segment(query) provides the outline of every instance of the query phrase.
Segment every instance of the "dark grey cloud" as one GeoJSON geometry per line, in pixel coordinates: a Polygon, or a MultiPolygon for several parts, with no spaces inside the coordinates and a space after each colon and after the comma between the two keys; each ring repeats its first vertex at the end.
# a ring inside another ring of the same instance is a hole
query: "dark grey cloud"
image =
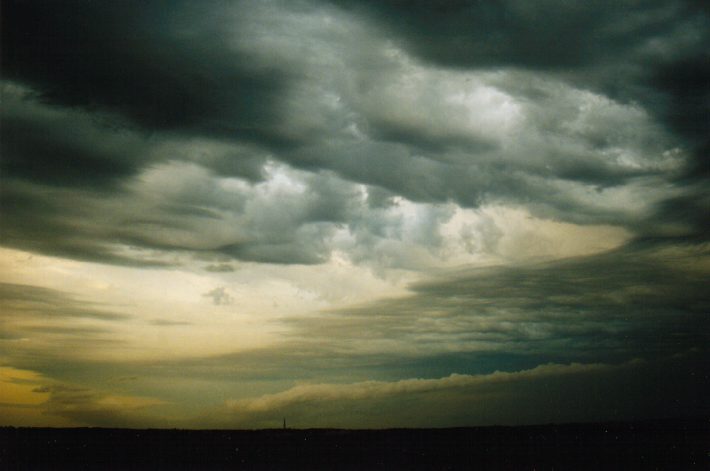
{"type": "MultiPolygon", "coordinates": [[[[699,179],[707,186],[709,120],[706,114],[710,104],[707,45],[710,38],[710,15],[701,2],[685,1],[599,2],[573,3],[560,1],[528,2],[514,0],[493,3],[463,0],[446,2],[403,2],[393,1],[333,2],[382,24],[406,50],[429,63],[464,70],[530,70],[548,77],[556,77],[580,87],[598,91],[623,103],[637,103],[674,135],[692,156],[683,174],[684,178],[699,179]]],[[[566,178],[602,181],[620,178],[621,174],[599,174],[601,168],[590,167],[588,159],[575,166],[566,154],[559,175],[566,178]]]]}
{"type": "Polygon", "coordinates": [[[7,178],[0,189],[0,208],[4,222],[0,227],[0,239],[4,245],[29,251],[81,260],[132,266],[164,266],[165,262],[158,260],[151,256],[138,258],[117,253],[112,246],[116,235],[108,235],[96,218],[104,196],[90,191],[53,188],[13,181],[7,178]]]}
{"type": "MultiPolygon", "coordinates": [[[[523,206],[538,216],[579,223],[621,225],[642,236],[705,237],[706,164],[708,127],[707,43],[710,20],[706,8],[694,2],[649,0],[644,2],[478,2],[233,2],[126,2],[114,6],[85,1],[44,4],[8,0],[2,5],[3,133],[2,243],[27,250],[110,263],[160,265],[160,254],[194,252],[256,262],[316,264],[329,259],[335,234],[346,226],[362,246],[352,248],[353,259],[366,260],[381,213],[363,211],[356,183],[367,186],[370,204],[377,191],[426,204],[454,203],[470,209],[489,204],[523,206]],[[305,191],[276,191],[264,197],[258,184],[274,178],[268,167],[276,162],[299,169],[308,176],[288,177],[306,187],[305,191]],[[176,167],[204,168],[209,176],[178,178],[176,167]]],[[[431,234],[446,218],[432,218],[431,234]]]]}
{"type": "Polygon", "coordinates": [[[229,47],[229,15],[223,16],[213,10],[221,4],[214,2],[198,6],[185,2],[125,2],[120,5],[104,5],[80,0],[68,3],[43,5],[20,1],[3,2],[3,73],[6,78],[21,81],[39,89],[43,100],[65,106],[108,110],[119,113],[147,130],[191,130],[222,135],[226,134],[263,139],[264,124],[276,119],[272,103],[273,95],[281,89],[283,80],[279,71],[261,68],[246,56],[229,47]]]}
{"type": "Polygon", "coordinates": [[[707,271],[695,257],[707,257],[704,249],[691,247],[666,253],[647,249],[622,249],[607,254],[547,263],[503,268],[499,267],[464,271],[445,278],[412,286],[413,295],[376,302],[362,307],[327,313],[317,317],[290,321],[316,343],[327,339],[330,344],[344,350],[366,353],[388,351],[413,357],[439,356],[440,360],[461,366],[457,359],[476,362],[476,353],[494,354],[500,352],[558,361],[563,358],[585,361],[626,361],[633,358],[662,358],[692,350],[701,351],[707,356],[709,298],[705,288],[707,271]]]}
{"type": "MultiPolygon", "coordinates": [[[[275,181],[252,184],[244,182],[229,188],[222,187],[214,176],[200,167],[189,164],[166,164],[116,194],[107,194],[101,190],[52,187],[10,180],[0,189],[5,223],[0,230],[3,244],[21,249],[85,260],[136,266],[164,266],[175,262],[160,255],[170,251],[195,253],[268,263],[319,263],[328,258],[330,248],[327,242],[338,224],[344,224],[360,201],[353,201],[354,186],[332,176],[310,177],[276,169],[275,181]]],[[[221,264],[221,270],[230,265],[221,264]]]]}
{"type": "Polygon", "coordinates": [[[115,184],[118,180],[134,175],[144,163],[141,159],[144,149],[141,140],[127,132],[121,132],[99,123],[88,114],[47,107],[32,102],[27,93],[11,85],[5,85],[3,93],[3,109],[1,117],[3,125],[3,139],[0,147],[3,157],[1,162],[4,175],[52,185],[86,186],[98,189],[115,184]]]}
{"type": "Polygon", "coordinates": [[[710,229],[710,195],[707,190],[707,185],[702,179],[685,187],[685,194],[667,199],[659,203],[656,208],[656,213],[660,219],[676,226],[678,229],[667,235],[671,237],[675,236],[688,242],[695,243],[707,240],[710,229]]]}
{"type": "MultiPolygon", "coordinates": [[[[709,165],[708,158],[710,151],[710,122],[707,111],[710,106],[710,55],[706,50],[693,54],[688,54],[660,67],[650,79],[650,84],[665,95],[665,106],[659,108],[657,112],[670,128],[688,140],[695,157],[688,167],[685,177],[707,183],[709,165]]],[[[707,46],[710,17],[706,12],[703,42],[707,46]]]]}
{"type": "Polygon", "coordinates": [[[172,160],[193,161],[222,175],[239,177],[254,181],[262,178],[262,167],[266,159],[266,154],[254,146],[230,143],[219,139],[193,139],[188,136],[151,135],[129,127],[125,118],[100,110],[87,110],[49,104],[43,101],[39,92],[19,83],[5,82],[1,85],[4,105],[0,117],[3,123],[2,160],[1,165],[5,176],[55,186],[89,188],[96,191],[120,193],[122,183],[157,163],[172,160]]]}
{"type": "Polygon", "coordinates": [[[520,0],[503,1],[494,3],[464,0],[433,2],[419,1],[407,2],[393,1],[364,1],[355,3],[342,2],[343,5],[365,13],[395,29],[409,49],[430,61],[444,65],[460,67],[498,67],[513,66],[546,70],[567,69],[605,62],[628,54],[641,45],[676,27],[678,18],[690,21],[696,9],[682,2],[655,1],[633,2],[605,1],[579,4],[555,0],[531,3],[520,0]]]}

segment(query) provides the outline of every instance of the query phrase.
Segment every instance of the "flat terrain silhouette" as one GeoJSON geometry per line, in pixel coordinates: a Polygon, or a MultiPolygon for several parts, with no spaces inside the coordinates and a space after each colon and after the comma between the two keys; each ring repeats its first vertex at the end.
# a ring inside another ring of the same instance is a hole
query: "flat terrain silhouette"
{"type": "Polygon", "coordinates": [[[337,429],[195,430],[79,428],[21,428],[7,427],[0,429],[0,468],[5,470],[20,469],[347,469],[474,469],[710,469],[710,418],[697,419],[672,419],[624,422],[506,427],[479,427],[428,429],[347,430],[337,429]]]}

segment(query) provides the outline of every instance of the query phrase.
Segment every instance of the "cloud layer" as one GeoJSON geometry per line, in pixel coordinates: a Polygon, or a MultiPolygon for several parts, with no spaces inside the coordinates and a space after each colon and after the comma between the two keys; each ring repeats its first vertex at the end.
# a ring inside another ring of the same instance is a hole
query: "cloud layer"
{"type": "Polygon", "coordinates": [[[43,411],[65,424],[187,424],[191,426],[272,426],[273,414],[298,417],[302,424],[320,425],[318,407],[343,426],[442,425],[587,419],[696,413],[706,379],[689,380],[708,359],[708,194],[710,9],[692,0],[604,1],[580,4],[561,1],[431,2],[309,0],[248,2],[127,1],[112,5],[79,0],[55,3],[9,0],[2,2],[0,249],[0,365],[9,370],[4,384],[35,402],[11,405],[13,418],[35,424],[43,411]],[[659,376],[676,373],[679,387],[659,387],[659,376]],[[598,392],[600,400],[572,401],[586,387],[598,392]],[[544,406],[546,390],[554,392],[561,407],[544,406]],[[423,410],[416,421],[403,410],[423,410]]]}
{"type": "MultiPolygon", "coordinates": [[[[589,8],[549,4],[532,7],[513,2],[488,7],[459,1],[437,7],[416,4],[396,15],[397,3],[363,3],[353,8],[305,3],[296,5],[209,2],[199,9],[179,1],[171,10],[145,3],[101,8],[86,2],[40,9],[24,2],[8,2],[4,63],[3,151],[5,216],[11,223],[2,238],[8,243],[64,255],[127,263],[126,246],[142,249],[216,251],[238,259],[285,263],[317,263],[326,260],[333,246],[329,238],[335,227],[352,222],[352,203],[359,192],[391,194],[425,204],[453,203],[469,209],[492,203],[525,206],[535,215],[573,222],[623,225],[641,234],[697,234],[700,210],[676,220],[672,228],[657,227],[656,215],[687,194],[696,198],[699,188],[680,189],[676,180],[699,165],[703,120],[696,108],[708,95],[703,88],[700,45],[706,35],[707,17],[689,4],[652,2],[644,7],[615,3],[590,22],[589,8]],[[312,177],[264,196],[259,189],[281,185],[272,169],[282,164],[307,170],[312,177]],[[118,216],[96,228],[82,228],[77,218],[94,220],[108,208],[131,206],[136,218],[118,216]],[[255,234],[242,234],[255,222],[250,207],[262,214],[289,214],[255,234]],[[22,21],[39,17],[43,33],[25,36],[22,21]],[[192,238],[213,238],[219,224],[235,228],[212,243],[197,244],[192,238]],[[309,208],[289,208],[293,193],[310,198],[309,208]],[[144,226],[151,236],[123,231],[127,224],[144,226]],[[239,180],[240,191],[207,190],[204,186],[232,187],[239,180]],[[32,231],[40,224],[50,226],[51,238],[32,231]],[[672,69],[676,57],[687,64],[688,71],[672,69]],[[566,11],[549,17],[542,26],[543,11],[566,11]],[[550,48],[563,45],[566,53],[550,53],[550,48]],[[186,186],[165,192],[177,180],[186,186]],[[682,118],[681,107],[697,119],[682,118]],[[249,205],[246,200],[272,199],[249,205]],[[622,89],[611,94],[612,82],[622,89]]],[[[378,214],[365,208],[357,212],[365,218],[376,224],[378,214]]]]}

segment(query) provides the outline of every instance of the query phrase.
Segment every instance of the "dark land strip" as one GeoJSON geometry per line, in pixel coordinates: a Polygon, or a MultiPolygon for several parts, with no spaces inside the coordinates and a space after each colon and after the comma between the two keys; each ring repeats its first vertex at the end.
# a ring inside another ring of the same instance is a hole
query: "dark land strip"
{"type": "Polygon", "coordinates": [[[308,469],[359,470],[428,469],[437,470],[472,469],[528,469],[532,470],[595,469],[710,469],[710,418],[579,424],[418,429],[354,430],[332,429],[206,430],[77,428],[0,428],[0,469],[238,469],[275,470],[308,469]]]}

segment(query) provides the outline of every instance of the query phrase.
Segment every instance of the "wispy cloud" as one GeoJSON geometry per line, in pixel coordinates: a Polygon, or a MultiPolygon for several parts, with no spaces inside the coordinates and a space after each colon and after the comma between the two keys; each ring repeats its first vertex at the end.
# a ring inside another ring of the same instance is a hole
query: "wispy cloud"
{"type": "Polygon", "coordinates": [[[65,419],[74,425],[138,427],[144,427],[157,419],[148,419],[142,411],[165,403],[160,399],[130,396],[124,396],[103,393],[86,388],[61,384],[53,384],[36,388],[32,392],[47,395],[47,399],[41,406],[43,413],[65,419]]]}
{"type": "Polygon", "coordinates": [[[7,318],[20,315],[25,319],[31,317],[43,317],[47,319],[58,319],[70,317],[83,318],[107,321],[119,321],[129,319],[129,315],[102,309],[94,303],[79,300],[67,293],[43,287],[5,283],[0,283],[0,302],[7,318]]]}
{"type": "Polygon", "coordinates": [[[203,294],[203,296],[211,299],[213,304],[218,306],[223,305],[229,305],[233,303],[234,299],[231,295],[227,292],[225,287],[218,287],[213,289],[208,292],[203,294]]]}

